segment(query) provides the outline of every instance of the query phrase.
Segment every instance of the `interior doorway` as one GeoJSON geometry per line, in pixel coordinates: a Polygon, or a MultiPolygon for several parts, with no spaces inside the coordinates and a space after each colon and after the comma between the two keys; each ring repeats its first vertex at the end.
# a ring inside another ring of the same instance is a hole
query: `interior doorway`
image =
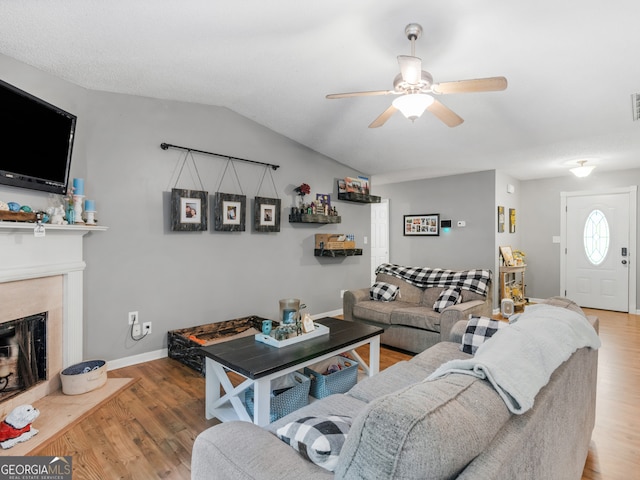
{"type": "Polygon", "coordinates": [[[381,199],[381,203],[371,203],[371,284],[375,283],[375,271],[378,266],[383,263],[389,263],[389,199],[381,199]]]}
{"type": "Polygon", "coordinates": [[[636,313],[636,206],[637,186],[603,191],[562,192],[561,273],[561,294],[573,300],[581,306],[592,308],[636,313]]]}

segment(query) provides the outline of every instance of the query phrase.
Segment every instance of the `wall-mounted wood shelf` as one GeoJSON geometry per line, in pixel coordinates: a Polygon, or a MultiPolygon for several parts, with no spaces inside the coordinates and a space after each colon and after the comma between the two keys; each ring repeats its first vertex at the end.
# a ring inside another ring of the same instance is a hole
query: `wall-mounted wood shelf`
{"type": "Polygon", "coordinates": [[[305,214],[293,215],[289,214],[289,223],[306,223],[329,224],[334,224],[341,223],[341,216],[335,216],[316,214],[305,214]]]}
{"type": "Polygon", "coordinates": [[[344,192],[342,193],[338,193],[338,199],[340,200],[353,202],[358,203],[380,203],[382,198],[378,196],[368,195],[362,194],[354,192],[344,192]]]}
{"type": "Polygon", "coordinates": [[[357,249],[326,250],[328,249],[314,249],[314,256],[333,257],[359,256],[361,256],[363,253],[362,249],[355,248],[357,249]]]}

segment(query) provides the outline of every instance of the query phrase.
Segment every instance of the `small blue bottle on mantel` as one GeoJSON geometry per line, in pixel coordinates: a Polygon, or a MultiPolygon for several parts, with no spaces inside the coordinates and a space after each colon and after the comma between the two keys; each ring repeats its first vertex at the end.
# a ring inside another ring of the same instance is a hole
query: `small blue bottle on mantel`
{"type": "Polygon", "coordinates": [[[74,206],[71,204],[67,206],[66,215],[66,219],[69,225],[71,225],[75,223],[75,213],[74,206]]]}

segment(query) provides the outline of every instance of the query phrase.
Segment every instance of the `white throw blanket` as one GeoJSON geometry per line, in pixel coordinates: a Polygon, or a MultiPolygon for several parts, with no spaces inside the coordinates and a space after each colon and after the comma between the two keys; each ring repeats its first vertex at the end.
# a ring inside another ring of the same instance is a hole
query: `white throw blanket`
{"type": "Polygon", "coordinates": [[[508,328],[502,328],[478,348],[474,358],[462,360],[451,360],[442,365],[428,377],[426,381],[431,381],[451,373],[467,374],[488,380],[500,395],[512,413],[521,414],[533,407],[535,397],[540,389],[547,384],[553,372],[578,349],[584,347],[599,348],[601,343],[598,335],[587,319],[578,313],[564,308],[545,304],[538,304],[527,307],[508,328]]]}

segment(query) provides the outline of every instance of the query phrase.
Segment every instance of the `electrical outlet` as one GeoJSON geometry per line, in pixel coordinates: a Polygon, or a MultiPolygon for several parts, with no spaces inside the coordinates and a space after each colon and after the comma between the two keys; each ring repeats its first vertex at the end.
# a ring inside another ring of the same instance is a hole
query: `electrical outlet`
{"type": "Polygon", "coordinates": [[[143,331],[145,335],[153,333],[152,332],[152,322],[146,322],[144,323],[143,324],[143,331]]]}
{"type": "Polygon", "coordinates": [[[138,311],[128,312],[128,325],[139,323],[139,318],[138,320],[139,314],[138,316],[138,311]]]}
{"type": "Polygon", "coordinates": [[[137,322],[133,324],[133,326],[132,333],[134,337],[139,337],[141,334],[141,325],[137,322]]]}

